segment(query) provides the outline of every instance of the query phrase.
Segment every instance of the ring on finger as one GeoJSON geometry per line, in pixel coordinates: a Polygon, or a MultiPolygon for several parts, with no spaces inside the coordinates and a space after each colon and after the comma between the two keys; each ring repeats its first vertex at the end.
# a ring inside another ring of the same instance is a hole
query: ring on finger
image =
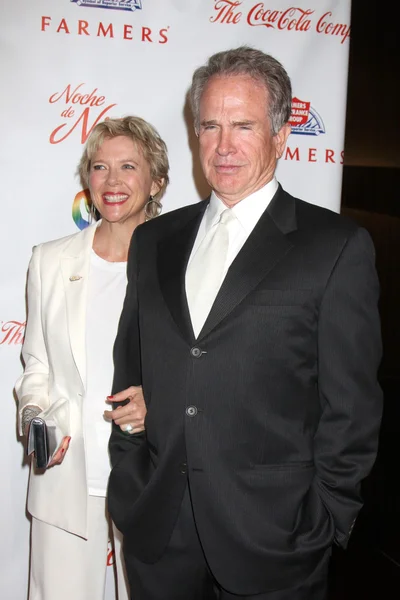
{"type": "Polygon", "coordinates": [[[128,433],[132,432],[134,428],[133,428],[132,424],[129,424],[125,425],[123,429],[126,432],[130,432],[128,433]]]}

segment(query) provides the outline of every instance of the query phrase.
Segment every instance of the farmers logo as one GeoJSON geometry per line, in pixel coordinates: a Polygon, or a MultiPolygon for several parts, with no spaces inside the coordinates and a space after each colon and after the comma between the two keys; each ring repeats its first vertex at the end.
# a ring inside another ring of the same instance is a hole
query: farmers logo
{"type": "Polygon", "coordinates": [[[71,0],[71,2],[79,4],[77,6],[100,8],[121,10],[128,11],[135,11],[136,9],[141,10],[142,8],[142,4],[141,0],[76,0],[71,0]]]}
{"type": "Polygon", "coordinates": [[[311,135],[316,136],[325,133],[325,126],[321,117],[313,107],[312,108],[310,102],[303,101],[295,97],[292,100],[292,110],[289,122],[292,128],[291,130],[291,134],[311,135]]]}

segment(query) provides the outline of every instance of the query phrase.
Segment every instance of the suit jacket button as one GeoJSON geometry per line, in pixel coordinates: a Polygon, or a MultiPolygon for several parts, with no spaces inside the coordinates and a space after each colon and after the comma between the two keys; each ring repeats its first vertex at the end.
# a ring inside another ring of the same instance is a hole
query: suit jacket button
{"type": "Polygon", "coordinates": [[[197,347],[193,347],[190,351],[191,355],[195,358],[199,358],[202,354],[202,351],[197,347]]]}
{"type": "Polygon", "coordinates": [[[187,473],[187,464],[188,463],[185,462],[181,463],[180,468],[180,473],[185,474],[187,473]]]}
{"type": "Polygon", "coordinates": [[[196,406],[189,406],[188,408],[187,406],[185,413],[186,411],[187,416],[192,417],[196,416],[198,412],[198,410],[196,406]]]}

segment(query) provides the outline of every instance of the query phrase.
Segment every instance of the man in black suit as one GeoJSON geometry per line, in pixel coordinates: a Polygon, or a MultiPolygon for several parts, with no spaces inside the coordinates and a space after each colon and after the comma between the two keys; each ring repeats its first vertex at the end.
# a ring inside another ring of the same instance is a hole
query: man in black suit
{"type": "Polygon", "coordinates": [[[256,600],[322,600],[326,594],[326,574],[333,542],[345,547],[361,505],[360,486],[375,460],[382,406],[377,370],[381,356],[380,326],[377,305],[379,288],[374,263],[374,249],[367,232],[342,216],[290,196],[276,181],[274,173],[290,132],[291,84],[281,63],[258,50],[242,47],[215,55],[193,75],[191,99],[202,167],[213,192],[207,200],[169,213],[138,228],[133,235],[128,264],[128,289],[115,346],[115,390],[142,384],[148,409],[145,436],[125,434],[115,427],[109,444],[113,466],[109,487],[109,507],[113,519],[125,537],[125,556],[133,600],[251,599],[256,600]]]}

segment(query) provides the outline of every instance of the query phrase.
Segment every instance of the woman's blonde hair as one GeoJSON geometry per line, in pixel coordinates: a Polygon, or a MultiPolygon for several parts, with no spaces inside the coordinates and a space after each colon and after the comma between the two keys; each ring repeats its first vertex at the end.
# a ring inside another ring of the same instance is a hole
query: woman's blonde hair
{"type": "MultiPolygon", "coordinates": [[[[151,176],[154,182],[160,185],[160,189],[154,196],[154,200],[159,203],[169,182],[169,165],[167,147],[157,130],[149,123],[140,117],[132,116],[128,116],[121,118],[109,118],[95,126],[89,136],[78,166],[78,173],[83,188],[89,188],[89,175],[92,159],[106,138],[107,139],[122,136],[128,137],[138,146],[150,168],[151,176]]],[[[154,206],[154,216],[158,214],[156,202],[148,206],[152,212],[154,206]]]]}

